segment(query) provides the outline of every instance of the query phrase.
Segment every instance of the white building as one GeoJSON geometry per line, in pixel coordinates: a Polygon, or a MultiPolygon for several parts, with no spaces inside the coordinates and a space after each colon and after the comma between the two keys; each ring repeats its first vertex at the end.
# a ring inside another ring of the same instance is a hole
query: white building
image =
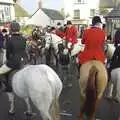
{"type": "Polygon", "coordinates": [[[38,9],[31,17],[26,23],[26,25],[33,25],[45,27],[48,25],[53,26],[57,24],[59,22],[62,24],[64,24],[64,18],[59,11],[51,9],[41,8],[42,9],[38,9]]]}
{"type": "Polygon", "coordinates": [[[15,20],[15,15],[14,4],[13,0],[0,0],[0,22],[2,23],[7,22],[11,22],[9,21],[15,20]]]}
{"type": "Polygon", "coordinates": [[[99,0],[64,0],[64,7],[66,18],[66,20],[71,20],[73,24],[77,24],[80,25],[80,24],[82,25],[86,25],[90,24],[90,20],[93,16],[98,14],[99,8],[99,0]]]}

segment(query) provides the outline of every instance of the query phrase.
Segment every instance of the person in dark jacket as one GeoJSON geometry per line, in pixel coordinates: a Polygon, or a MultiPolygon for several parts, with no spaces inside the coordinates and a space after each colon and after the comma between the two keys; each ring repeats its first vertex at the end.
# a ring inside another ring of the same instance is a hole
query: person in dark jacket
{"type": "Polygon", "coordinates": [[[120,45],[120,28],[118,29],[117,30],[115,33],[113,40],[115,46],[116,48],[119,43],[120,45]]]}
{"type": "Polygon", "coordinates": [[[4,44],[3,46],[4,41],[4,37],[1,31],[0,33],[0,67],[3,63],[3,58],[4,50],[3,52],[4,44]]]}
{"type": "Polygon", "coordinates": [[[10,36],[8,39],[7,43],[6,44],[6,60],[7,58],[6,64],[3,65],[0,69],[0,75],[3,74],[4,74],[12,70],[16,69],[20,69],[21,65],[23,61],[26,56],[26,50],[25,52],[26,44],[26,40],[20,33],[20,27],[19,23],[18,23],[14,21],[14,22],[11,23],[10,30],[11,35],[10,36]]]}
{"type": "Polygon", "coordinates": [[[108,86],[109,84],[108,89],[108,93],[106,97],[106,98],[114,101],[115,102],[119,103],[119,97],[118,96],[119,92],[118,88],[119,84],[119,79],[118,75],[119,77],[118,73],[119,75],[120,61],[120,44],[117,44],[115,51],[111,60],[110,67],[110,80],[108,86]]]}
{"type": "Polygon", "coordinates": [[[112,58],[111,60],[110,67],[111,72],[113,69],[120,68],[120,44],[118,44],[116,48],[112,58]]]}

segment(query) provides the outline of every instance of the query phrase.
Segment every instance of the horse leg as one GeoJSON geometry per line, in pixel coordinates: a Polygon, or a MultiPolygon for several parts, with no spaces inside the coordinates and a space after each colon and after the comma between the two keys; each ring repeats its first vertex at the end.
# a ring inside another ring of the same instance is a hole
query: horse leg
{"type": "Polygon", "coordinates": [[[113,86],[114,88],[112,81],[110,80],[108,84],[108,88],[107,99],[112,98],[113,90],[113,86]]]}
{"type": "Polygon", "coordinates": [[[81,110],[80,114],[79,118],[81,119],[78,120],[83,120],[83,112],[81,110]]]}
{"type": "Polygon", "coordinates": [[[56,55],[55,54],[56,66],[57,71],[59,68],[58,56],[56,55]]]}
{"type": "MultiPolygon", "coordinates": [[[[50,57],[51,59],[50,55],[52,54],[48,53],[47,53],[45,57],[46,57],[46,63],[49,67],[51,60],[50,57]]],[[[47,52],[48,52],[48,51],[47,50],[47,52]]]]}
{"type": "Polygon", "coordinates": [[[15,112],[15,97],[13,93],[11,92],[9,92],[7,93],[10,104],[9,114],[13,115],[15,112]]]}
{"type": "Polygon", "coordinates": [[[29,117],[33,116],[36,116],[36,113],[32,113],[32,108],[31,107],[29,98],[26,98],[24,99],[27,106],[27,111],[25,112],[26,116],[31,116],[29,117]]]}

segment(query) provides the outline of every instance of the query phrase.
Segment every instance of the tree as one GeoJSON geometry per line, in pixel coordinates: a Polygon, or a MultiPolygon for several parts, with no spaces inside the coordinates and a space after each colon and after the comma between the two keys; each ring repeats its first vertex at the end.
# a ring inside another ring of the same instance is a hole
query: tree
{"type": "Polygon", "coordinates": [[[119,3],[120,5],[120,0],[113,0],[114,6],[115,8],[118,7],[119,3]]]}
{"type": "Polygon", "coordinates": [[[100,8],[99,12],[100,10],[100,15],[106,16],[104,15],[106,15],[110,12],[109,11],[107,8],[100,8]]]}
{"type": "Polygon", "coordinates": [[[18,0],[13,0],[14,3],[18,2],[16,1],[18,0]]]}

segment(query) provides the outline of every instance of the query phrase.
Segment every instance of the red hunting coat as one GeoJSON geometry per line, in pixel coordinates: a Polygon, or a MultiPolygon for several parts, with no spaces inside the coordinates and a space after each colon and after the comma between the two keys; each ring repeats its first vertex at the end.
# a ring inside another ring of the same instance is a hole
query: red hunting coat
{"type": "Polygon", "coordinates": [[[105,38],[105,34],[104,30],[101,29],[97,27],[92,27],[90,28],[85,30],[83,34],[82,41],[85,45],[85,48],[83,52],[82,53],[81,52],[79,56],[80,64],[84,64],[84,63],[94,59],[94,60],[98,60],[102,62],[103,63],[104,63],[106,56],[105,58],[104,49],[105,38]]]}
{"type": "Polygon", "coordinates": [[[71,27],[66,29],[65,33],[65,37],[67,41],[72,43],[73,44],[77,43],[77,28],[76,30],[75,26],[73,26],[71,27]]]}

